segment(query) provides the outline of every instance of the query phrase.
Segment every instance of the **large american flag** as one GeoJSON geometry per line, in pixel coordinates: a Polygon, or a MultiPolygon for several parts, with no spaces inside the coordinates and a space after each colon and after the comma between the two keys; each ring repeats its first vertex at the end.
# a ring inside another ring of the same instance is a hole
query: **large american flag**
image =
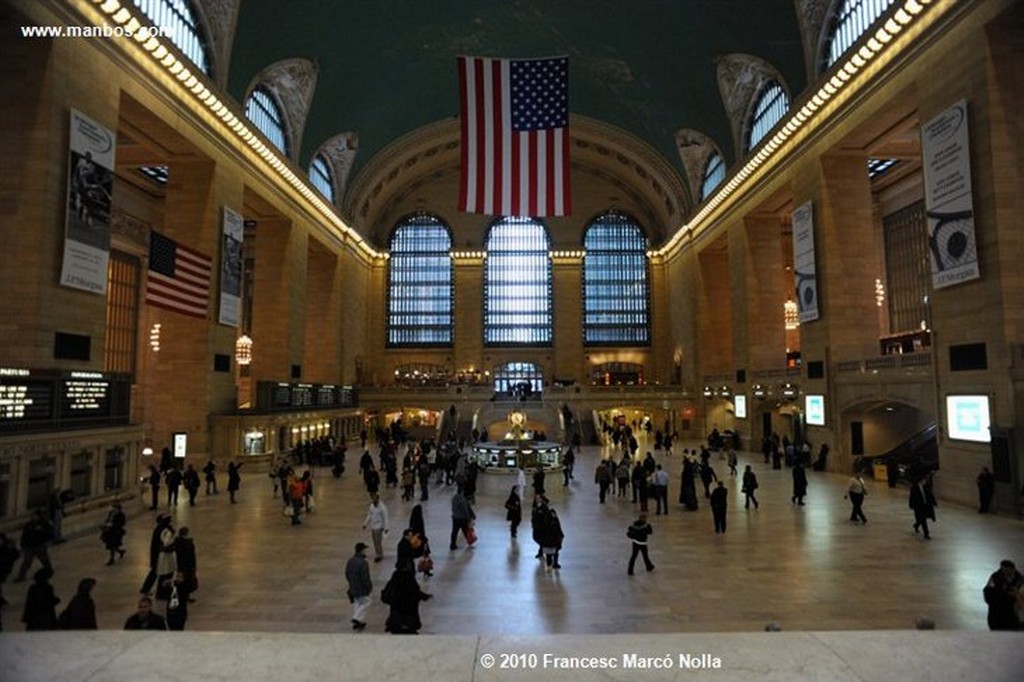
{"type": "Polygon", "coordinates": [[[202,318],[207,317],[212,270],[212,258],[184,246],[154,231],[150,235],[149,267],[145,300],[147,304],[175,311],[187,315],[202,318]]]}
{"type": "Polygon", "coordinates": [[[568,57],[511,60],[475,57],[459,57],[462,172],[459,208],[466,212],[510,216],[558,216],[571,214],[568,115],[568,57]]]}

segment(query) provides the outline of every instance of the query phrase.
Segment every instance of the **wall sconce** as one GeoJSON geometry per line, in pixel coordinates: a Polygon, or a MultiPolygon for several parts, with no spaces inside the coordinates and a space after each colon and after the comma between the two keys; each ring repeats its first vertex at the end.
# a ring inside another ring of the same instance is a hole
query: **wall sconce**
{"type": "Polygon", "coordinates": [[[149,343],[153,352],[160,352],[161,323],[156,323],[151,326],[149,337],[149,343]]]}
{"type": "Polygon", "coordinates": [[[885,300],[885,288],[880,278],[876,278],[875,283],[875,295],[876,303],[878,307],[882,307],[885,300]]]}
{"type": "Polygon", "coordinates": [[[247,366],[251,364],[252,360],[252,352],[253,340],[247,335],[244,334],[236,340],[235,349],[235,361],[238,366],[247,366]]]}
{"type": "Polygon", "coordinates": [[[151,456],[155,453],[154,452],[152,447],[147,446],[142,449],[142,455],[147,457],[151,456]]]}
{"type": "Polygon", "coordinates": [[[714,390],[709,386],[705,386],[703,389],[703,396],[706,397],[712,397],[714,394],[714,390]]]}

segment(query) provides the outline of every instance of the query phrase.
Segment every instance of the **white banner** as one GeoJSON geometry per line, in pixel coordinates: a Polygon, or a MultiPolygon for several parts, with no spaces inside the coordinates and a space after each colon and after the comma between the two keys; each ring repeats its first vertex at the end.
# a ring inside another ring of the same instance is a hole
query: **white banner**
{"type": "Polygon", "coordinates": [[[800,324],[818,319],[819,315],[814,243],[812,202],[807,202],[794,210],[792,218],[792,236],[794,255],[795,299],[797,303],[800,324]]]}
{"type": "Polygon", "coordinates": [[[113,132],[72,108],[70,114],[69,166],[68,179],[68,199],[65,228],[65,241],[60,283],[65,286],[105,295],[107,286],[107,273],[110,245],[110,229],[115,150],[115,137],[113,132]]]}
{"type": "Polygon", "coordinates": [[[243,271],[243,253],[244,221],[242,216],[229,208],[223,207],[220,294],[218,323],[230,326],[240,326],[241,283],[243,271]]]}
{"type": "Polygon", "coordinates": [[[980,277],[974,223],[970,163],[968,114],[966,101],[962,100],[924,125],[921,130],[923,160],[925,179],[925,194],[933,288],[939,289],[980,277]]]}

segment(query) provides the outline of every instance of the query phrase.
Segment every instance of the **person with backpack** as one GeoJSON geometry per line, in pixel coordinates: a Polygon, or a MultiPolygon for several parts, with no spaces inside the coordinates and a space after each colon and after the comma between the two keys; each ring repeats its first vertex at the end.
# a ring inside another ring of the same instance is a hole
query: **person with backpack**
{"type": "Polygon", "coordinates": [[[627,574],[631,576],[634,575],[634,569],[636,560],[638,555],[642,555],[647,572],[654,571],[655,566],[650,560],[648,552],[648,547],[647,543],[649,536],[653,533],[653,529],[648,522],[645,514],[640,514],[636,520],[627,528],[627,536],[632,542],[632,551],[628,566],[627,574]]]}

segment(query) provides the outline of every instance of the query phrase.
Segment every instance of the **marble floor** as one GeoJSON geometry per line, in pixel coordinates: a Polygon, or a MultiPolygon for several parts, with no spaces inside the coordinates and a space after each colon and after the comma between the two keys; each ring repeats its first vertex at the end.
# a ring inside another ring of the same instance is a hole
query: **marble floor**
{"type": "MultiPolygon", "coordinates": [[[[475,508],[480,539],[475,547],[447,550],[451,489],[432,485],[424,509],[435,560],[434,577],[420,579],[434,598],[421,608],[425,634],[547,635],[560,634],[755,632],[774,622],[787,631],[908,629],[922,615],[944,630],[986,630],[986,613],[980,589],[1003,557],[1024,565],[1024,521],[978,514],[974,509],[940,506],[930,542],[913,533],[906,489],[869,481],[865,525],[850,523],[845,476],[811,472],[806,507],[791,506],[789,470],[773,471],[751,455],[741,456],[740,467],[750,462],[760,478],[760,509],[744,510],[737,482],[726,477],[730,493],[727,534],[715,536],[709,507],[686,513],[677,502],[681,457],[659,458],[671,475],[671,514],[652,517],[651,556],[657,570],[626,577],[630,546],[624,530],[637,514],[637,505],[612,497],[601,506],[592,473],[604,449],[588,446],[578,460],[575,481],[563,488],[560,476],[548,478],[549,495],[561,518],[566,537],[559,571],[547,571],[536,558],[527,520],[517,542],[509,537],[502,504],[514,479],[505,475],[481,475],[475,508]]],[[[358,458],[350,455],[348,471],[339,482],[325,469],[316,471],[316,511],[295,528],[289,524],[265,474],[244,474],[238,504],[230,505],[226,494],[201,496],[193,509],[184,501],[172,510],[177,526],[190,526],[198,551],[200,588],[190,612],[188,630],[317,633],[351,633],[343,569],[355,542],[370,539],[361,526],[368,497],[353,470],[358,458]]],[[[67,602],[80,578],[95,577],[99,627],[118,630],[134,608],[144,576],[153,514],[132,500],[124,560],[109,568],[97,532],[52,548],[57,594],[67,602]]],[[[377,598],[392,569],[396,544],[413,503],[401,501],[400,490],[386,489],[382,496],[393,518],[383,563],[371,564],[377,598]]],[[[21,630],[19,620],[27,584],[8,583],[3,591],[11,603],[3,613],[4,629],[21,630]]],[[[369,612],[369,632],[382,632],[386,609],[376,599],[369,612]]],[[[724,462],[712,460],[719,475],[729,472],[724,462]]]]}

